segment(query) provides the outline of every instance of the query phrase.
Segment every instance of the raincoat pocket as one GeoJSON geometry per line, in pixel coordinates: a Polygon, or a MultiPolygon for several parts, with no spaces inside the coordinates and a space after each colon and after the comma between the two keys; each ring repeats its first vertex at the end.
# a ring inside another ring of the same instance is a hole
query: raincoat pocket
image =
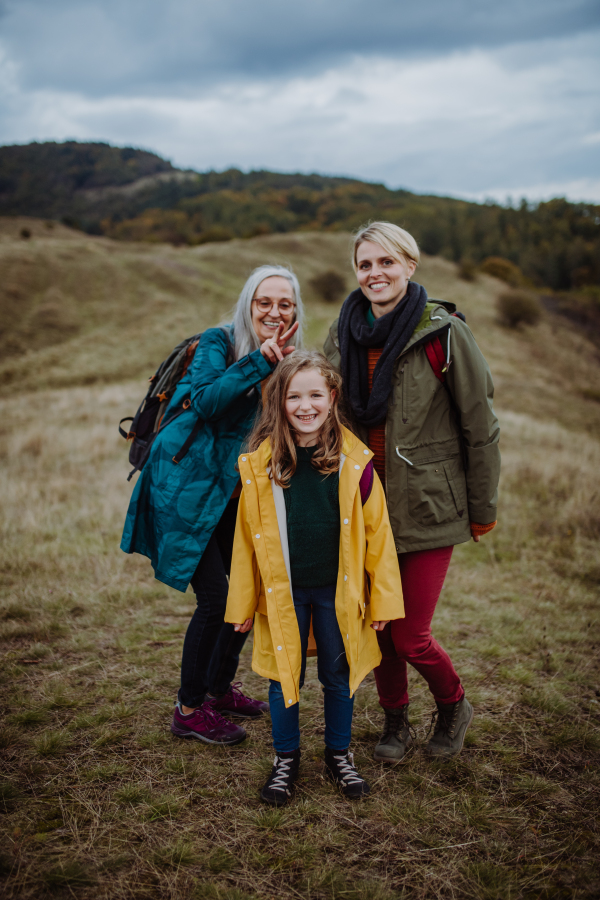
{"type": "Polygon", "coordinates": [[[460,506],[461,500],[455,477],[455,468],[460,466],[460,461],[446,458],[412,463],[406,467],[408,503],[411,518],[420,524],[426,526],[447,524],[459,518],[459,510],[464,510],[464,505],[460,506]]]}
{"type": "Polygon", "coordinates": [[[274,657],[275,653],[267,616],[261,613],[257,612],[255,619],[255,640],[257,644],[257,649],[260,654],[265,654],[274,657]]]}
{"type": "Polygon", "coordinates": [[[444,462],[444,469],[453,498],[458,516],[462,518],[466,509],[466,489],[463,471],[457,459],[452,459],[444,462]]]}

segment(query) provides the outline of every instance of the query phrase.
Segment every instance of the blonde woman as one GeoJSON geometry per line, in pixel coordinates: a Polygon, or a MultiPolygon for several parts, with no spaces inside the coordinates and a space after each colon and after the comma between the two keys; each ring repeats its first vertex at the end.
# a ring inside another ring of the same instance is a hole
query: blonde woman
{"type": "Polygon", "coordinates": [[[374,754],[379,761],[394,763],[402,759],[412,741],[408,712],[407,664],[411,664],[425,679],[436,703],[435,728],[425,750],[434,757],[452,757],[459,753],[474,714],[449,655],[431,635],[431,623],[455,544],[482,537],[496,525],[497,491],[500,467],[498,422],[492,408],[493,386],[489,369],[466,322],[454,315],[455,304],[429,299],[423,286],[410,281],[420,261],[419,246],[410,233],[391,223],[375,222],[357,232],[352,257],[359,287],[345,301],[339,318],[332,326],[324,348],[327,356],[342,374],[344,399],[353,429],[374,453],[374,465],[384,485],[401,573],[406,615],[377,634],[383,658],[375,673],[385,724],[374,754]]]}

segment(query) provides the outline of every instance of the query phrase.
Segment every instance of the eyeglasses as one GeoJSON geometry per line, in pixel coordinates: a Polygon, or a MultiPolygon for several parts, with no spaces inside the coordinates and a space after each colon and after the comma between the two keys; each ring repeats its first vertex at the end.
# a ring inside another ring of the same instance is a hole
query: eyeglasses
{"type": "Polygon", "coordinates": [[[259,311],[264,312],[269,312],[275,306],[279,312],[284,315],[291,312],[295,308],[296,304],[288,300],[274,301],[264,298],[252,300],[257,304],[259,311]]]}

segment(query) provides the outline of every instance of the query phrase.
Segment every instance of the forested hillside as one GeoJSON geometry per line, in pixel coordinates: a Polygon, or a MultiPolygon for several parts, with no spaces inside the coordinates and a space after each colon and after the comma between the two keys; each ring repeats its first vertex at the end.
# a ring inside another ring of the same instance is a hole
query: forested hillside
{"type": "Polygon", "coordinates": [[[188,245],[290,231],[349,231],[370,219],[385,218],[411,230],[426,253],[474,265],[491,256],[502,256],[517,265],[532,283],[558,291],[577,289],[587,295],[590,302],[600,306],[600,206],[557,199],[534,206],[524,201],[515,209],[493,203],[477,204],[446,197],[421,195],[345,178],[257,171],[244,174],[235,168],[222,172],[182,172],[155,154],[136,149],[111,147],[107,144],[67,142],[0,147],[0,215],[26,215],[55,219],[88,232],[123,240],[188,245]]]}

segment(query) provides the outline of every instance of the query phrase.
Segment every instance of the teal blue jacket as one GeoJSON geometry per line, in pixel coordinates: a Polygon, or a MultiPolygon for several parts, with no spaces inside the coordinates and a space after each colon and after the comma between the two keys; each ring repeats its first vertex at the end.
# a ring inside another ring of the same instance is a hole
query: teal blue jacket
{"type": "Polygon", "coordinates": [[[184,593],[239,479],[236,465],[242,443],[251,429],[260,399],[260,382],[273,371],[258,349],[227,367],[228,338],[224,328],[211,328],[203,334],[188,374],[181,380],[165,414],[165,420],[189,398],[191,402],[189,408],[159,432],[132,494],[120,548],[128,553],[137,552],[149,558],[158,580],[184,593]],[[199,418],[204,423],[189,451],[179,464],[172,462],[199,418]]]}

